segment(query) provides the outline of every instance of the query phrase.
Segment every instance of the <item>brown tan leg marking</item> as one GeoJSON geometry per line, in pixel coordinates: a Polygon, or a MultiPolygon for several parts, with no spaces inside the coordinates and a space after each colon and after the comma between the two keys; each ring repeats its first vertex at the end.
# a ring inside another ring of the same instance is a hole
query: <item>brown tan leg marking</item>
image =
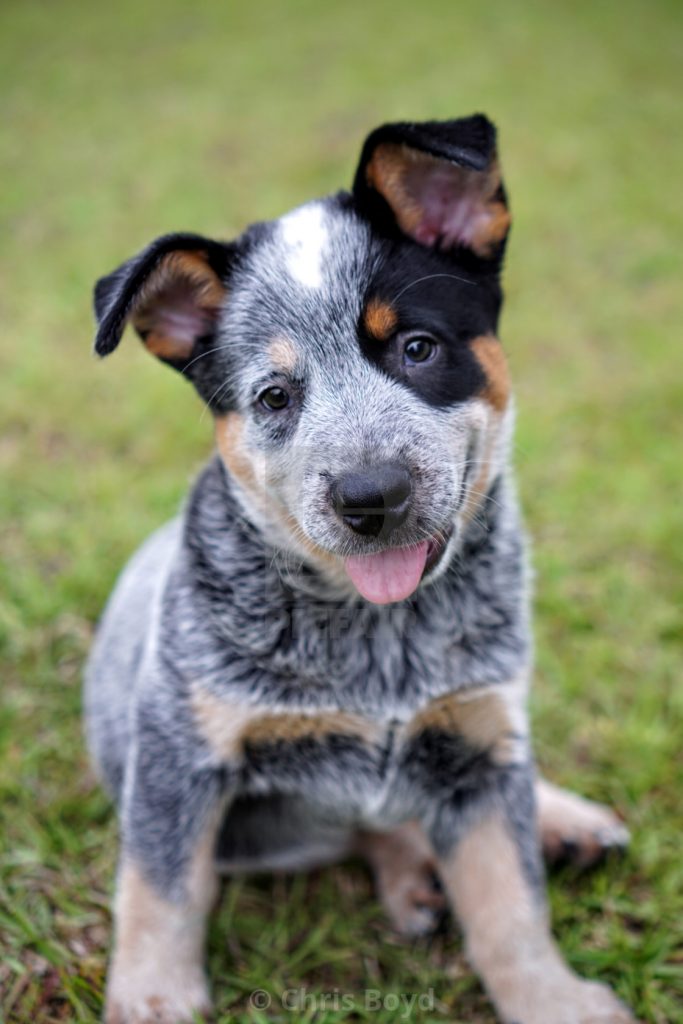
{"type": "Polygon", "coordinates": [[[635,1019],[606,986],[580,979],[566,965],[551,937],[545,909],[537,902],[521,870],[516,847],[500,818],[493,814],[469,830],[440,865],[442,879],[464,931],[468,957],[479,974],[504,1022],[523,1024],[628,1024],[635,1019]]]}
{"type": "Polygon", "coordinates": [[[216,831],[223,812],[222,806],[213,816],[196,849],[186,877],[184,899],[179,902],[169,900],[155,890],[135,864],[124,859],[119,873],[115,903],[115,942],[108,982],[105,1019],[106,1024],[170,1024],[190,1020],[195,1012],[209,1012],[211,1004],[203,966],[207,917],[217,894],[217,877],[214,860],[216,831]]]}
{"type": "Polygon", "coordinates": [[[341,712],[333,712],[310,714],[283,713],[276,714],[261,714],[245,728],[242,737],[243,743],[262,745],[281,742],[291,743],[306,739],[322,741],[333,735],[342,735],[355,738],[365,743],[370,743],[378,737],[379,731],[376,725],[371,721],[355,715],[341,712]]]}
{"type": "Polygon", "coordinates": [[[198,730],[218,759],[222,761],[237,761],[243,756],[245,744],[266,745],[280,742],[291,743],[306,739],[323,740],[332,735],[347,735],[369,744],[379,738],[379,727],[370,720],[353,714],[335,711],[306,713],[284,711],[274,712],[224,701],[199,686],[195,686],[191,698],[191,707],[198,730]]]}
{"type": "Polygon", "coordinates": [[[190,704],[197,730],[218,760],[224,762],[237,761],[241,756],[243,747],[242,738],[245,729],[258,712],[254,708],[221,699],[206,690],[200,685],[196,685],[191,693],[190,704]]]}
{"type": "Polygon", "coordinates": [[[629,840],[628,830],[614,812],[606,806],[591,801],[539,778],[535,788],[540,831],[544,855],[549,863],[570,862],[579,867],[588,867],[602,860],[610,850],[624,850],[629,840]]]}
{"type": "Polygon", "coordinates": [[[523,706],[515,713],[513,701],[506,700],[502,691],[498,693],[487,690],[483,692],[473,691],[447,695],[430,703],[427,708],[412,719],[407,730],[407,737],[426,730],[431,730],[459,735],[474,748],[487,751],[495,764],[508,765],[524,759],[526,755],[525,726],[523,706]]]}
{"type": "Polygon", "coordinates": [[[378,894],[393,925],[399,933],[408,936],[427,934],[434,931],[445,908],[445,897],[438,887],[436,860],[434,852],[421,826],[416,822],[407,822],[389,832],[361,832],[357,838],[357,851],[368,860],[375,876],[378,894]]]}

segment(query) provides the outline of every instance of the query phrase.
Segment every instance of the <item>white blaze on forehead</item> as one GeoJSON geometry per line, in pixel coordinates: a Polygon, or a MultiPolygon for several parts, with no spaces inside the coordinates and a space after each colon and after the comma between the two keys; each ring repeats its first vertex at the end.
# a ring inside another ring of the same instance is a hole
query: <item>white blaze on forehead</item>
{"type": "Polygon", "coordinates": [[[282,237],[287,249],[287,270],[298,282],[309,288],[319,288],[322,283],[322,263],[324,252],[328,239],[328,233],[324,221],[324,210],[320,204],[307,204],[282,217],[281,226],[282,237]]]}

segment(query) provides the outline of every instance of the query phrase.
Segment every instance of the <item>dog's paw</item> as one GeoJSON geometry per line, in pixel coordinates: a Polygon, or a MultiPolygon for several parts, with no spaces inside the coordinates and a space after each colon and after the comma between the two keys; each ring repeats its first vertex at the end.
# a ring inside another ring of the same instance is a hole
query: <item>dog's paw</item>
{"type": "Polygon", "coordinates": [[[393,926],[398,933],[407,937],[417,937],[433,933],[443,921],[447,908],[447,902],[438,878],[434,852],[418,822],[410,821],[403,824],[390,831],[381,833],[363,833],[358,837],[359,851],[367,857],[374,871],[378,894],[393,926]]]}
{"type": "Polygon", "coordinates": [[[639,1024],[631,1012],[616,996],[609,987],[600,983],[566,976],[556,980],[547,977],[545,981],[539,980],[534,991],[515,998],[516,1006],[503,1014],[503,1019],[509,1024],[639,1024]]]}
{"type": "Polygon", "coordinates": [[[593,802],[541,780],[537,789],[539,821],[543,851],[546,860],[550,865],[569,864],[582,868],[593,866],[602,860],[610,851],[624,851],[630,839],[629,833],[623,823],[609,807],[593,802]]]}
{"type": "Polygon", "coordinates": [[[105,1024],[182,1024],[195,1020],[197,1014],[208,1016],[211,1012],[211,1002],[206,982],[203,975],[193,973],[189,975],[181,971],[170,977],[161,980],[128,975],[115,976],[109,982],[104,1019],[105,1024]]]}
{"type": "Polygon", "coordinates": [[[426,863],[420,866],[411,866],[411,870],[394,877],[391,887],[379,887],[383,904],[393,926],[398,933],[404,936],[413,938],[432,934],[438,929],[443,920],[447,910],[446,900],[435,873],[430,864],[426,863]]]}

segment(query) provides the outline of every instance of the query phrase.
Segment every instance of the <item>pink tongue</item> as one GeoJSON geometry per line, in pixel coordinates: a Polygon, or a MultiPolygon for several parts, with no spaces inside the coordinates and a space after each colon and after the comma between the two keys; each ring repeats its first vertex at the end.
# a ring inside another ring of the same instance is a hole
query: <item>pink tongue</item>
{"type": "Polygon", "coordinates": [[[419,585],[426,563],[428,548],[428,541],[424,541],[415,547],[390,549],[378,554],[348,557],[345,561],[345,569],[354,584],[363,597],[376,604],[385,604],[400,601],[411,595],[419,585]]]}

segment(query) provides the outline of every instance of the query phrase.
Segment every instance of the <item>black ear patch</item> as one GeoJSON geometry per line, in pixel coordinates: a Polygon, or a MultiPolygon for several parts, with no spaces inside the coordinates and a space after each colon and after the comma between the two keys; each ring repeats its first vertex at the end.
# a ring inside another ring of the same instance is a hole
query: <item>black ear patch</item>
{"type": "Polygon", "coordinates": [[[159,238],[140,254],[124,264],[110,275],[99,280],[95,286],[94,303],[99,325],[95,341],[95,352],[104,357],[117,347],[127,323],[131,322],[150,352],[181,370],[192,357],[197,343],[214,333],[220,311],[227,295],[227,284],[234,253],[231,246],[191,234],[173,234],[159,238]]]}
{"type": "Polygon", "coordinates": [[[484,115],[443,122],[397,123],[384,125],[372,132],[364,144],[354,184],[354,196],[366,215],[382,223],[389,232],[394,228],[426,247],[448,250],[462,249],[483,260],[493,260],[501,256],[510,224],[510,216],[497,158],[495,127],[484,115]]]}

